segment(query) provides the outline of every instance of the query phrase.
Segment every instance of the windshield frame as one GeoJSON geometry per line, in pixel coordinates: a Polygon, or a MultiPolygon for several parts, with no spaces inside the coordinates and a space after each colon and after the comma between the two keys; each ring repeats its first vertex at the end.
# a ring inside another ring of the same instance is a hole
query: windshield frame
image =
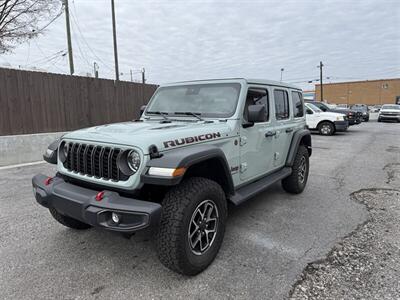
{"type": "MultiPolygon", "coordinates": [[[[236,98],[232,105],[233,109],[232,112],[226,113],[212,113],[197,111],[192,112],[196,114],[203,119],[203,118],[220,119],[226,119],[234,117],[237,113],[240,99],[242,98],[243,84],[238,81],[205,81],[203,82],[190,82],[179,84],[166,85],[160,86],[157,90],[153,95],[147,105],[143,115],[146,119],[150,119],[156,117],[160,117],[158,115],[147,113],[154,110],[152,106],[159,92],[163,90],[177,88],[186,88],[204,86],[236,86],[238,90],[236,98]]],[[[167,117],[180,118],[196,118],[188,114],[182,114],[188,111],[184,109],[177,111],[178,113],[177,115],[176,112],[163,111],[167,117]]]]}

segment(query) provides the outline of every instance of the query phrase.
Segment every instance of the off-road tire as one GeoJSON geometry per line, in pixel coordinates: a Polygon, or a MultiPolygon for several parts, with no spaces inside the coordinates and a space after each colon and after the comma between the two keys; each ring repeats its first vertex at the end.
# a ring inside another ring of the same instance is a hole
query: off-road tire
{"type": "Polygon", "coordinates": [[[335,132],[335,128],[334,124],[331,123],[326,121],[322,121],[318,126],[318,130],[321,135],[324,135],[329,136],[334,134],[335,132]],[[326,127],[324,126],[329,127],[329,131],[325,131],[324,128],[326,127]]]}
{"type": "Polygon", "coordinates": [[[65,216],[59,213],[56,209],[52,208],[49,208],[49,210],[54,219],[60,223],[61,224],[65,226],[73,229],[82,230],[91,228],[92,226],[67,216],[65,216]]]}
{"type": "Polygon", "coordinates": [[[304,145],[300,145],[297,152],[292,169],[291,175],[282,180],[282,186],[285,191],[289,193],[296,194],[303,192],[307,182],[309,171],[309,155],[307,150],[304,145]],[[300,172],[304,171],[302,170],[302,166],[303,158],[305,163],[306,168],[305,168],[304,180],[302,182],[300,179],[300,172]]]}
{"type": "Polygon", "coordinates": [[[163,209],[157,239],[157,250],[160,261],[167,267],[172,270],[185,275],[196,275],[208,267],[215,258],[221,246],[223,240],[227,215],[227,203],[224,192],[220,185],[213,181],[205,178],[197,177],[185,179],[182,183],[168,191],[163,200],[162,205],[163,209]],[[218,225],[214,240],[206,251],[200,255],[194,254],[190,245],[188,236],[189,226],[192,220],[192,216],[200,204],[206,200],[212,200],[215,204],[218,210],[218,225]]]}

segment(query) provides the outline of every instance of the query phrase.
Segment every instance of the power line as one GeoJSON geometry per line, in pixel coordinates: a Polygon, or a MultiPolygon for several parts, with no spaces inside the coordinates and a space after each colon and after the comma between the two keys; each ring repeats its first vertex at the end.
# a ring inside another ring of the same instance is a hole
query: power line
{"type": "Polygon", "coordinates": [[[78,30],[84,42],[90,51],[96,59],[97,60],[102,63],[105,67],[111,71],[114,71],[114,68],[111,67],[100,58],[93,50],[90,45],[87,41],[83,34],[79,25],[75,4],[74,0],[73,2],[73,9],[74,13],[73,15],[72,10],[70,13],[72,17],[73,21],[77,27],[78,30]]]}

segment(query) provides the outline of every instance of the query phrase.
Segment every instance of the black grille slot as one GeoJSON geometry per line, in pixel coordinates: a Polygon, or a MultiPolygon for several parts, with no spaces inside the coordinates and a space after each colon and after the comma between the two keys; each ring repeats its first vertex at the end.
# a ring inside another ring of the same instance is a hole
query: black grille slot
{"type": "Polygon", "coordinates": [[[91,176],[108,180],[110,179],[114,181],[124,181],[128,180],[129,176],[123,174],[118,168],[117,161],[118,156],[122,151],[121,149],[117,148],[106,147],[90,145],[78,143],[67,143],[68,154],[67,158],[63,166],[70,171],[85,175],[91,176]]]}

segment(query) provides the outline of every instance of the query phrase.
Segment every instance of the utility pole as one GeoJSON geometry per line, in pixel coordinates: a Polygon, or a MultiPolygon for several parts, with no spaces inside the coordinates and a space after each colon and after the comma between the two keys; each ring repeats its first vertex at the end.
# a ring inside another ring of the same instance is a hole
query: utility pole
{"type": "Polygon", "coordinates": [[[141,70],[142,76],[142,84],[145,84],[146,80],[145,75],[145,68],[142,68],[142,72],[141,70]]]}
{"type": "Polygon", "coordinates": [[[133,72],[131,68],[130,73],[130,77],[132,83],[133,81],[133,72]]]}
{"type": "Polygon", "coordinates": [[[70,69],[70,74],[73,75],[74,71],[73,54],[72,50],[71,33],[70,22],[69,15],[69,11],[68,0],[64,0],[65,9],[66,19],[67,40],[68,46],[69,61],[70,69]]]}
{"type": "Polygon", "coordinates": [[[98,68],[99,68],[97,63],[95,61],[93,65],[94,69],[94,77],[97,78],[98,78],[98,74],[99,76],[98,72],[98,68]]]}
{"type": "Polygon", "coordinates": [[[280,76],[280,80],[282,83],[283,74],[284,68],[281,68],[280,71],[281,71],[280,76]]]}
{"type": "Polygon", "coordinates": [[[115,66],[116,80],[119,81],[119,77],[118,60],[117,45],[116,26],[115,15],[115,11],[114,0],[111,0],[112,16],[113,35],[114,51],[115,66]]]}
{"type": "Polygon", "coordinates": [[[323,72],[322,70],[324,65],[323,64],[321,60],[319,65],[320,73],[320,100],[322,103],[324,99],[323,96],[323,72]]]}

